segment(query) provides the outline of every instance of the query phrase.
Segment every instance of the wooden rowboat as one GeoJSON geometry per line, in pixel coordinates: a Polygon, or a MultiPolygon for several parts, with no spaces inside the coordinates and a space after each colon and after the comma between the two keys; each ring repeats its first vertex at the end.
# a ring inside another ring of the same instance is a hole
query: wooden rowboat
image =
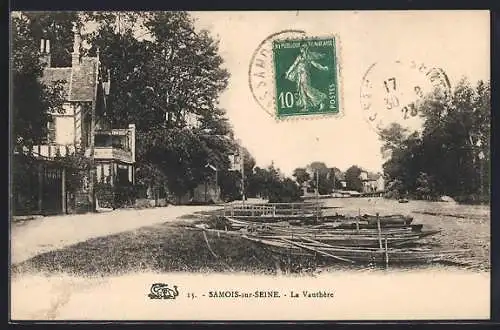
{"type": "MultiPolygon", "coordinates": [[[[344,235],[348,234],[355,235],[362,234],[373,235],[378,234],[378,227],[371,225],[367,225],[357,224],[350,224],[347,226],[344,224],[333,223],[315,226],[290,226],[285,223],[269,223],[265,224],[258,222],[254,222],[236,219],[232,217],[225,217],[232,228],[238,230],[247,227],[277,228],[281,230],[286,229],[291,232],[302,232],[300,233],[308,232],[321,234],[328,233],[335,233],[344,235]]],[[[411,233],[410,232],[416,233],[422,231],[422,225],[393,225],[391,226],[381,226],[381,234],[411,233]]]]}
{"type": "Polygon", "coordinates": [[[360,220],[366,221],[369,224],[373,224],[375,225],[380,221],[381,224],[399,224],[410,225],[413,220],[413,217],[401,215],[400,215],[379,216],[366,214],[362,216],[361,215],[360,220]]]}
{"type": "MultiPolygon", "coordinates": [[[[284,233],[295,234],[293,233],[316,235],[332,235],[336,236],[340,235],[345,237],[350,236],[355,236],[359,237],[363,236],[372,237],[378,237],[379,233],[378,229],[338,229],[334,228],[328,229],[313,229],[297,227],[265,226],[267,227],[256,227],[255,230],[259,232],[284,233]]],[[[413,231],[411,227],[401,228],[390,229],[385,228],[381,229],[380,234],[382,237],[389,236],[412,236],[419,235],[424,237],[436,234],[440,231],[422,230],[418,232],[413,231]]]]}
{"type": "Polygon", "coordinates": [[[308,223],[315,222],[321,223],[334,221],[335,222],[352,224],[356,222],[361,225],[373,226],[377,226],[379,221],[381,227],[395,225],[410,225],[413,220],[412,217],[401,215],[378,216],[372,215],[365,215],[358,217],[349,217],[342,215],[317,215],[313,213],[306,213],[302,214],[287,215],[283,214],[249,215],[230,215],[231,218],[240,220],[253,222],[268,223],[284,221],[294,221],[298,223],[304,222],[308,223]]]}
{"type": "MultiPolygon", "coordinates": [[[[355,228],[364,229],[376,229],[378,228],[377,224],[360,223],[356,224],[355,222],[345,223],[337,224],[339,223],[323,224],[314,227],[321,228],[325,228],[346,229],[357,229],[355,228]]],[[[393,224],[381,223],[381,229],[400,229],[402,228],[411,229],[411,231],[418,232],[422,230],[424,224],[409,224],[411,225],[403,224],[393,224]]]]}
{"type": "Polygon", "coordinates": [[[390,247],[405,246],[416,242],[425,237],[438,233],[440,231],[431,231],[419,233],[401,234],[392,234],[394,235],[385,234],[379,238],[378,235],[350,235],[326,234],[310,235],[312,234],[281,232],[283,233],[269,232],[259,230],[251,233],[263,238],[276,239],[294,239],[298,237],[308,237],[320,242],[336,246],[363,247],[379,247],[386,244],[390,247]]]}
{"type": "Polygon", "coordinates": [[[302,256],[306,255],[311,256],[329,257],[333,259],[351,262],[368,263],[389,263],[393,264],[410,263],[426,263],[443,260],[448,257],[461,255],[468,250],[437,251],[433,251],[425,249],[402,249],[388,248],[387,250],[378,248],[350,248],[334,246],[318,242],[294,241],[287,240],[265,239],[257,237],[247,236],[243,236],[249,240],[261,244],[275,253],[292,256],[302,256]]]}

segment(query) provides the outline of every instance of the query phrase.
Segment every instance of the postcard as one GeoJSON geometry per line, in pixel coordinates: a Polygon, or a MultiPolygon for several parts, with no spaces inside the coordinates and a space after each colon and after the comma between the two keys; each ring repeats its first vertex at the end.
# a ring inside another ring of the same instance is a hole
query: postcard
{"type": "Polygon", "coordinates": [[[474,320],[490,318],[490,16],[488,11],[291,11],[11,12],[11,123],[10,321],[105,321],[345,320],[474,320]]]}

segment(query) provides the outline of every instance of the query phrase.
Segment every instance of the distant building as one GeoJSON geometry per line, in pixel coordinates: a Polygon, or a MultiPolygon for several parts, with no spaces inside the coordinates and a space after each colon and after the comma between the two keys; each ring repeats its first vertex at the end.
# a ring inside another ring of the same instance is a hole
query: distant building
{"type": "Polygon", "coordinates": [[[341,185],[341,189],[343,189],[343,190],[347,188],[347,182],[345,177],[345,173],[341,172],[340,172],[335,176],[338,178],[341,185]]]}
{"type": "Polygon", "coordinates": [[[383,192],[385,189],[385,182],[382,174],[378,173],[373,173],[365,171],[360,172],[360,177],[362,184],[362,192],[364,193],[383,192]]]}

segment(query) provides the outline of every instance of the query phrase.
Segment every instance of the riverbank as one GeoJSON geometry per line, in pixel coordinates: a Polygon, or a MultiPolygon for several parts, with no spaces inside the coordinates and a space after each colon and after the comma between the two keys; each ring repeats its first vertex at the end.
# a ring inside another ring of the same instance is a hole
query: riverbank
{"type": "MultiPolygon", "coordinates": [[[[105,217],[98,216],[65,219],[53,217],[52,221],[32,222],[14,228],[12,234],[12,268],[15,273],[64,271],[84,276],[121,274],[136,271],[158,271],[162,272],[181,271],[207,272],[244,271],[259,273],[274,274],[285,271],[300,271],[307,272],[322,267],[321,260],[299,259],[291,263],[275,257],[259,245],[238,237],[204,232],[185,228],[221,208],[216,206],[192,206],[144,210],[137,213],[128,211],[114,212],[105,217]]],[[[421,223],[428,229],[440,229],[440,233],[425,239],[426,245],[442,250],[469,249],[466,255],[458,261],[466,263],[470,269],[478,271],[490,271],[490,231],[489,210],[484,208],[473,210],[459,206],[442,207],[430,202],[400,204],[382,199],[355,199],[351,201],[332,199],[325,201],[326,213],[363,214],[388,214],[399,213],[415,217],[414,223],[421,223]]]]}
{"type": "Polygon", "coordinates": [[[326,199],[327,212],[350,214],[379,212],[383,214],[397,213],[413,215],[416,223],[443,230],[441,234],[432,237],[429,243],[444,249],[468,247],[472,252],[466,259],[473,266],[468,268],[441,264],[406,267],[390,266],[388,270],[378,267],[359,265],[329,264],[318,258],[293,259],[278,258],[262,247],[239,237],[187,228],[221,207],[215,206],[172,207],[143,210],[139,212],[119,211],[111,212],[104,217],[99,215],[32,221],[13,226],[13,264],[11,268],[11,288],[12,318],[19,319],[61,320],[66,319],[226,319],[297,319],[479,319],[489,316],[489,211],[484,208],[473,209],[456,206],[444,208],[435,204],[411,202],[403,205],[384,199],[326,199]],[[293,290],[335,290],[337,299],[292,301],[287,299],[271,301],[273,308],[262,300],[200,300],[196,302],[204,312],[192,314],[192,301],[186,295],[193,292],[200,295],[210,290],[276,290],[286,292],[293,290]],[[168,307],[168,317],[163,314],[165,301],[152,301],[146,297],[153,282],[179,286],[181,294],[176,302],[168,307]],[[275,313],[280,305],[286,312],[275,313]],[[244,314],[241,310],[252,311],[252,315],[244,314]]]}

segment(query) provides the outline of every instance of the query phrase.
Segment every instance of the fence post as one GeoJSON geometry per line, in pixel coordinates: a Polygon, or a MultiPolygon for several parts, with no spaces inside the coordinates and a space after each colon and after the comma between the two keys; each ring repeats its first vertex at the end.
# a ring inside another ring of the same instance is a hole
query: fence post
{"type": "Polygon", "coordinates": [[[64,166],[62,169],[61,182],[62,180],[62,193],[61,191],[62,197],[62,213],[65,214],[67,213],[67,209],[66,190],[66,169],[64,166]]]}
{"type": "Polygon", "coordinates": [[[389,263],[388,249],[387,236],[385,238],[385,260],[386,268],[388,267],[389,263]]]}
{"type": "Polygon", "coordinates": [[[377,223],[378,230],[379,246],[381,250],[382,248],[382,243],[381,230],[381,226],[380,222],[379,213],[376,213],[377,223]]]}
{"type": "Polygon", "coordinates": [[[43,202],[42,203],[43,197],[43,182],[44,184],[43,175],[43,164],[40,162],[38,165],[38,212],[40,213],[42,212],[43,202]]]}

